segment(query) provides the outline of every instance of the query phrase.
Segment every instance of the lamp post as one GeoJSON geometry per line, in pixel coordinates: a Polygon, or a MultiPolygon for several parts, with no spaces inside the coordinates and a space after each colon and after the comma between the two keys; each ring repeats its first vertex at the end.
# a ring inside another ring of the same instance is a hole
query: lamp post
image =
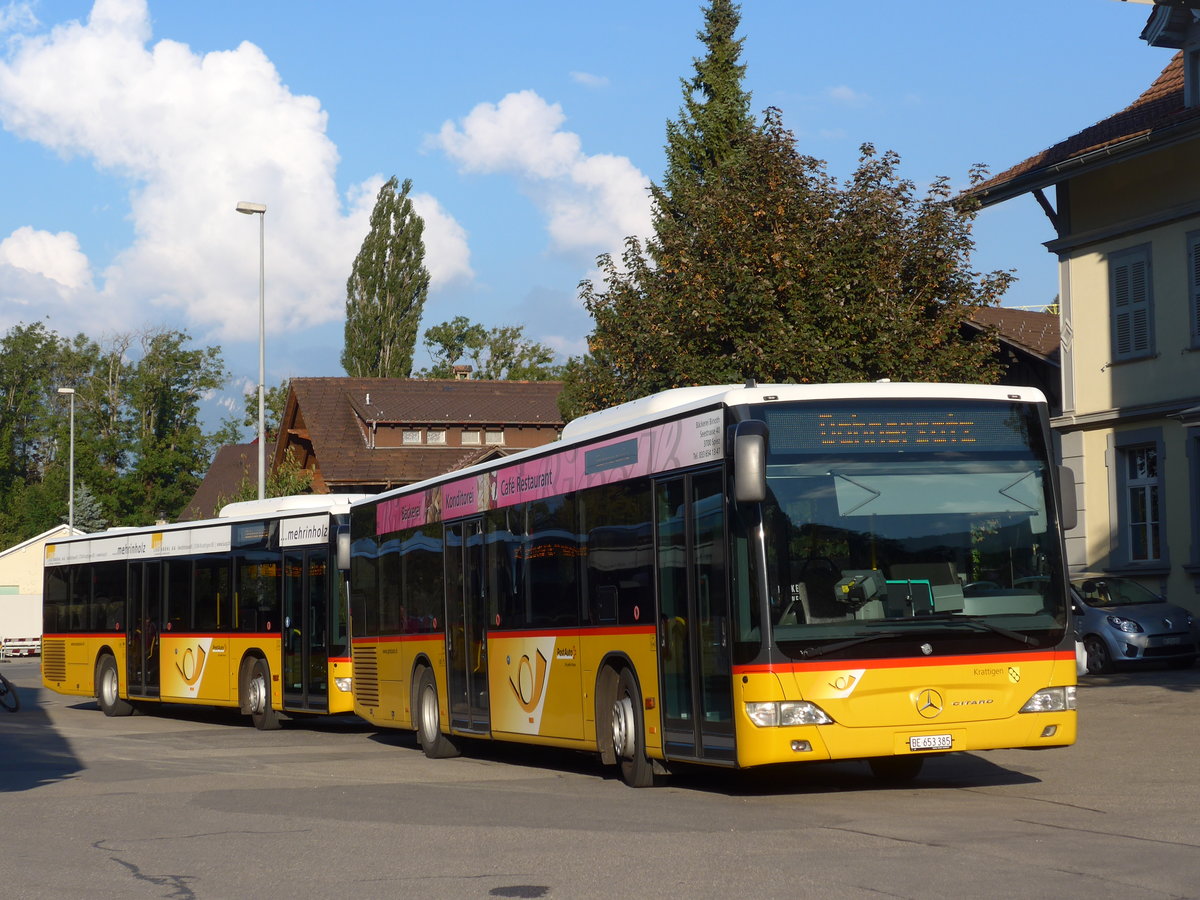
{"type": "Polygon", "coordinates": [[[249,215],[258,215],[260,219],[259,288],[259,362],[258,385],[258,471],[257,496],[260,501],[265,498],[265,330],[264,229],[266,204],[241,201],[236,204],[237,212],[249,215]]]}
{"type": "Polygon", "coordinates": [[[73,531],[74,527],[74,421],[75,389],[69,387],[57,388],[57,393],[69,396],[69,489],[68,522],[69,529],[73,531]]]}

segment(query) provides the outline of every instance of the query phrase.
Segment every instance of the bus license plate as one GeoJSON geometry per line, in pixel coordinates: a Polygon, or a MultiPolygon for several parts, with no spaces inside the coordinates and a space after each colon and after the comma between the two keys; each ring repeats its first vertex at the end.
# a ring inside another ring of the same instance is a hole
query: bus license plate
{"type": "Polygon", "coordinates": [[[952,746],[952,736],[949,734],[937,734],[935,735],[923,735],[910,737],[909,742],[909,749],[912,751],[925,750],[949,750],[952,746]]]}

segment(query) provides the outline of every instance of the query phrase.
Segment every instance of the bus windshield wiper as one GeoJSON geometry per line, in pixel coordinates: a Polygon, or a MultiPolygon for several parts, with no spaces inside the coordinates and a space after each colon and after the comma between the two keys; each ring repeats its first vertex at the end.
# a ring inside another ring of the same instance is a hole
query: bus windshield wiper
{"type": "Polygon", "coordinates": [[[934,621],[950,623],[960,623],[971,626],[997,634],[1027,645],[1036,646],[1041,642],[1026,634],[1009,629],[994,624],[977,615],[966,615],[955,613],[942,613],[926,616],[921,616],[918,621],[934,621]]]}
{"type": "Polygon", "coordinates": [[[883,638],[904,636],[904,632],[894,631],[889,630],[876,632],[857,632],[853,638],[826,645],[809,647],[800,651],[800,657],[808,659],[817,657],[883,638]]]}

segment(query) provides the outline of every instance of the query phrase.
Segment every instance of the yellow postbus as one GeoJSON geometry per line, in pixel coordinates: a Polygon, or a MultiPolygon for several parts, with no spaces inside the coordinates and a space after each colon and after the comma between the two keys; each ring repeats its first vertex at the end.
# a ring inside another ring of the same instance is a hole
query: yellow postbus
{"type": "Polygon", "coordinates": [[[118,716],[162,702],[238,707],[261,729],[277,728],[282,714],[332,714],[352,712],[350,647],[344,571],[348,554],[348,515],[352,496],[323,495],[229,504],[217,519],[144,528],[127,528],[60,540],[45,547],[42,672],[44,686],[63,694],[96,697],[105,715],[118,716]],[[344,566],[338,567],[339,533],[344,566]]]}
{"type": "Polygon", "coordinates": [[[1076,738],[1074,641],[1070,625],[1061,530],[1074,511],[1073,482],[1053,466],[1045,398],[1030,388],[914,384],[750,385],[676,389],[576,420],[565,428],[561,441],[357,502],[351,507],[351,606],[355,712],[376,725],[412,729],[430,757],[453,755],[464,739],[498,739],[596,752],[632,786],[649,785],[676,762],[731,767],[848,759],[866,759],[880,778],[913,778],[928,756],[955,751],[1070,745],[1076,738]]]}

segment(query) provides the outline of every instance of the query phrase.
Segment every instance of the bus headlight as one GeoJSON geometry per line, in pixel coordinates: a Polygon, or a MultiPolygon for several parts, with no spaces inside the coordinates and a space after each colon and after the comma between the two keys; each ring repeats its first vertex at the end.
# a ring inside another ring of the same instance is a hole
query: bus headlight
{"type": "Polygon", "coordinates": [[[346,677],[338,677],[334,679],[337,689],[341,692],[347,693],[351,691],[352,687],[352,678],[346,677]]]}
{"type": "Polygon", "coordinates": [[[1039,690],[1024,704],[1020,711],[1022,713],[1053,712],[1076,709],[1076,687],[1072,686],[1047,688],[1039,690]]]}
{"type": "Polygon", "coordinates": [[[758,727],[775,727],[799,725],[813,725],[832,724],[833,720],[818,706],[808,701],[786,701],[782,702],[746,702],[746,714],[758,727]]]}

